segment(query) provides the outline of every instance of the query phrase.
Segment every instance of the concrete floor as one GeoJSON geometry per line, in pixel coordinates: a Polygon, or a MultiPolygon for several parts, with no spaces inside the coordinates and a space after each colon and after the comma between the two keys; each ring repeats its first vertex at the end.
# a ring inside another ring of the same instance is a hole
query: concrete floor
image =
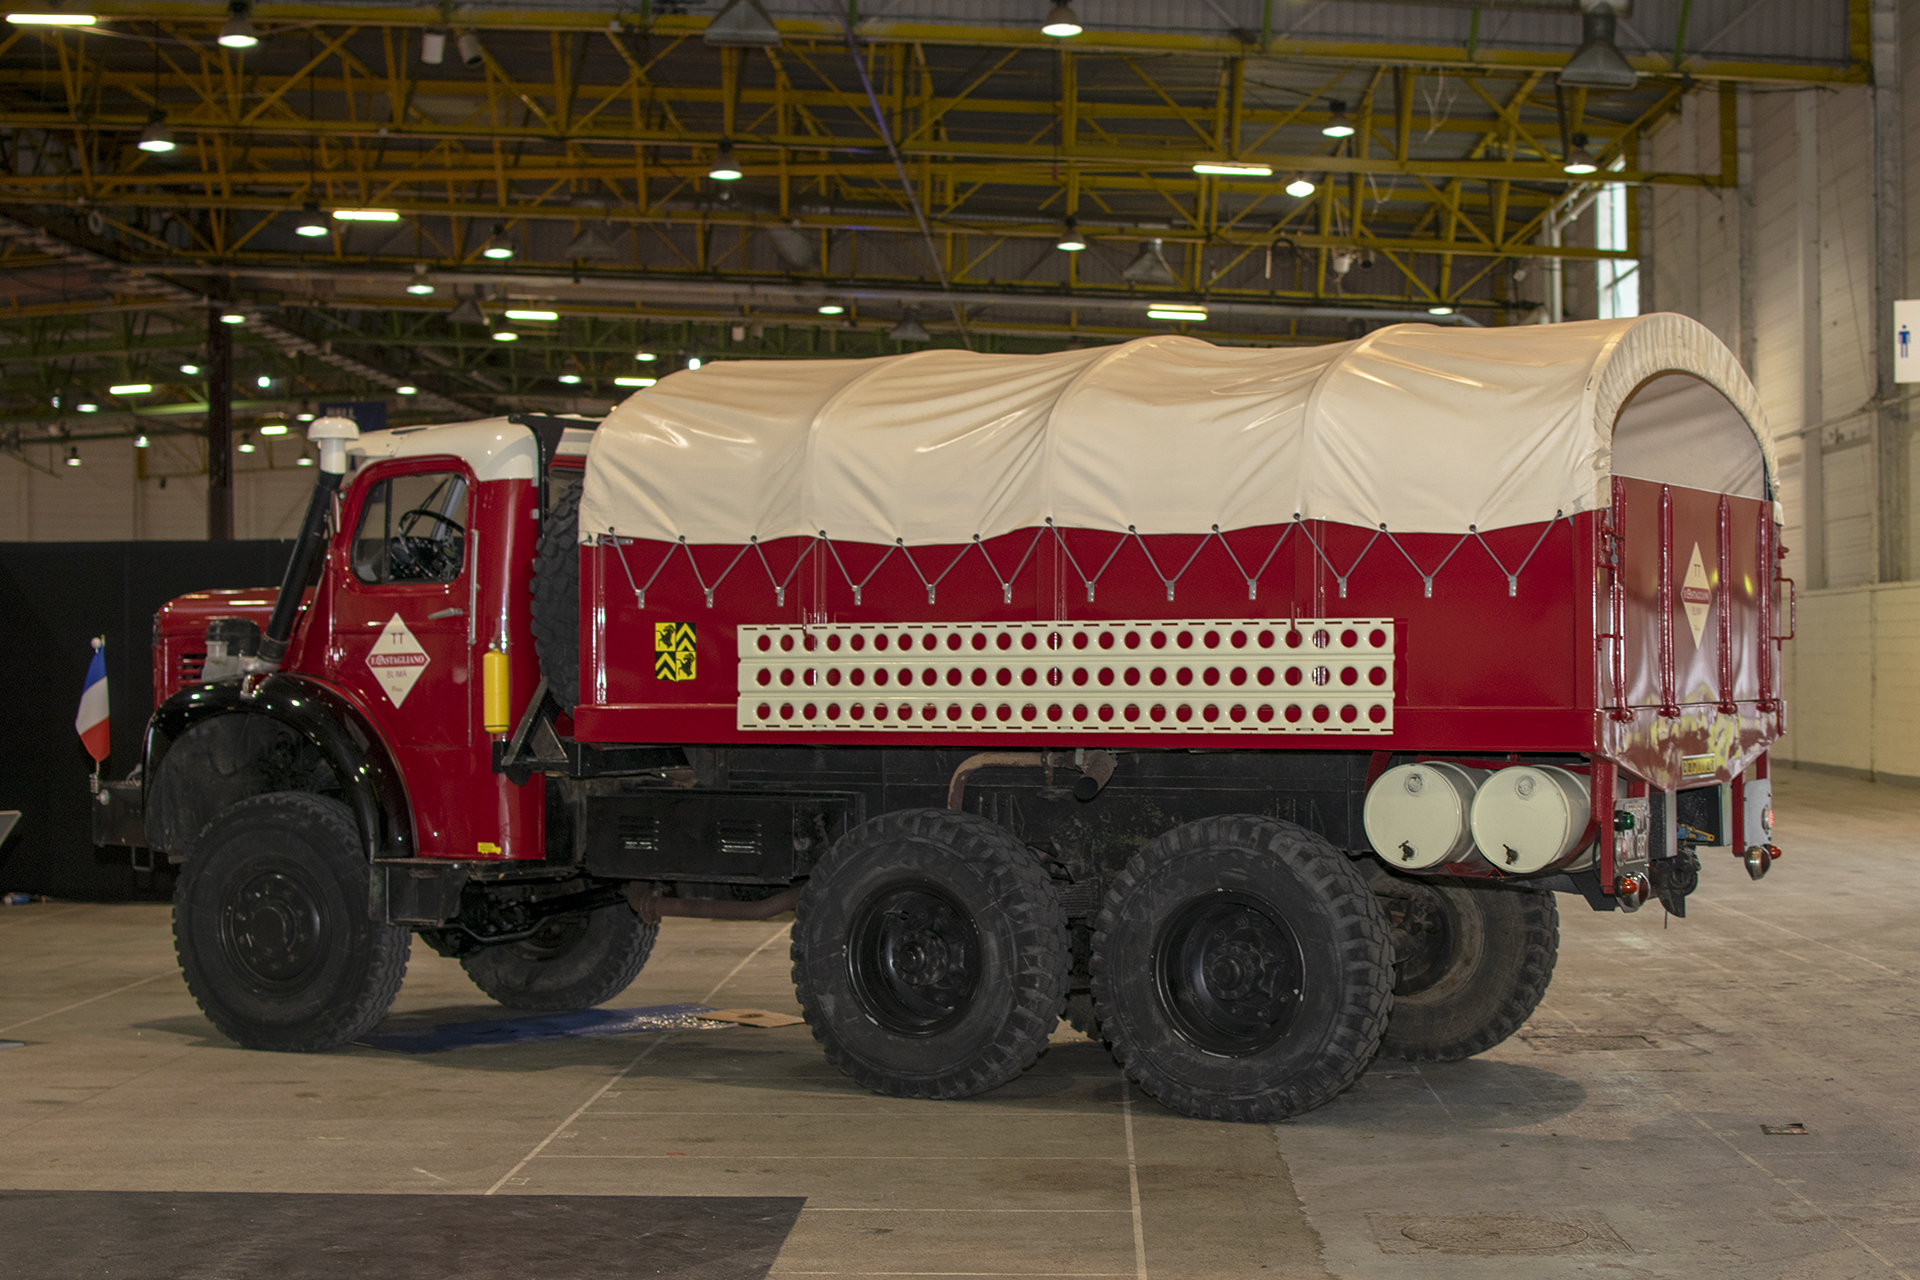
{"type": "MultiPolygon", "coordinates": [[[[216,1036],[192,1004],[174,966],[165,906],[47,905],[0,909],[0,1037],[28,1043],[0,1054],[0,1186],[15,1189],[806,1196],[774,1276],[880,1275],[1413,1278],[1561,1277],[1920,1278],[1920,1068],[1919,792],[1793,772],[1776,780],[1783,862],[1756,886],[1729,855],[1710,853],[1690,920],[1594,914],[1565,898],[1561,966],[1543,1008],[1517,1038],[1474,1061],[1432,1069],[1382,1061],[1331,1106],[1282,1126],[1232,1126],[1181,1119],[1127,1088],[1103,1050],[1065,1030],[1033,1072],[991,1096],[960,1103],[905,1103],[864,1094],[824,1063],[805,1029],[730,1028],[405,1056],[360,1048],[316,1058],[242,1052],[216,1036]],[[1806,1136],[1764,1136],[1762,1125],[1802,1122],[1806,1136]]],[[[674,921],[622,1006],[692,1002],[793,1011],[785,925],[674,921]]],[[[390,1027],[492,1015],[456,965],[418,947],[390,1027]]]]}

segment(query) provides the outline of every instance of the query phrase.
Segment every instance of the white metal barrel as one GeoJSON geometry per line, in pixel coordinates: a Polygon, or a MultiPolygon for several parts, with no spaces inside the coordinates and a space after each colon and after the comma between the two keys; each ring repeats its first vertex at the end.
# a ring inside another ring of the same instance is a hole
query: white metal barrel
{"type": "Polygon", "coordinates": [[[1473,840],[1487,860],[1498,869],[1516,874],[1532,874],[1560,861],[1577,850],[1592,818],[1588,780],[1555,766],[1513,766],[1495,772],[1479,789],[1470,812],[1473,840]]]}
{"type": "Polygon", "coordinates": [[[1363,810],[1364,826],[1373,849],[1389,865],[1402,870],[1420,870],[1473,857],[1475,851],[1469,821],[1477,788],[1489,777],[1488,772],[1445,762],[1427,762],[1399,765],[1385,772],[1368,791],[1363,810]]]}

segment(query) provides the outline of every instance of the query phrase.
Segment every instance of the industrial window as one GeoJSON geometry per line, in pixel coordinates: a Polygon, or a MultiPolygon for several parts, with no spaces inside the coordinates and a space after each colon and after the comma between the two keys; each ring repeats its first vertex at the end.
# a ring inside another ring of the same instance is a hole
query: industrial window
{"type": "MultiPolygon", "coordinates": [[[[1640,315],[1638,261],[1630,259],[1600,259],[1595,263],[1599,319],[1630,318],[1640,315]]],[[[1596,248],[1603,250],[1625,250],[1631,248],[1628,222],[1628,202],[1635,197],[1626,184],[1604,184],[1594,203],[1596,248]]]]}
{"type": "Polygon", "coordinates": [[[360,581],[371,583],[452,582],[459,574],[463,560],[467,514],[467,485],[462,475],[434,471],[379,480],[367,492],[353,544],[353,569],[360,581]]]}

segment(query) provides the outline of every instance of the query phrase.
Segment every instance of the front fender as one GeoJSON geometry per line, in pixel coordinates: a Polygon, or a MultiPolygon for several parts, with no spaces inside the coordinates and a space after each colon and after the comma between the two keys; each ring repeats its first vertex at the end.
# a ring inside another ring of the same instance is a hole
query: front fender
{"type": "Polygon", "coordinates": [[[349,698],[328,685],[300,675],[276,672],[243,693],[250,680],[231,680],[191,686],[166,699],[149,720],[144,753],[144,808],[148,845],[178,855],[219,809],[249,794],[282,789],[334,789],[324,786],[326,774],[353,813],[370,857],[413,857],[416,840],[403,778],[381,736],[349,698]],[[291,763],[273,749],[282,741],[297,745],[291,763]],[[317,786],[308,765],[325,766],[317,786]],[[176,755],[176,748],[190,744],[191,758],[176,755]]]}

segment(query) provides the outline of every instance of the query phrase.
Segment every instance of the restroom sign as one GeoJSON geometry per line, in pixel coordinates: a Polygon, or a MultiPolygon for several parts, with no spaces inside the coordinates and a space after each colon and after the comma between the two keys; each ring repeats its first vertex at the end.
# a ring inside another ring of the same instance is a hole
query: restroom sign
{"type": "Polygon", "coordinates": [[[1903,300],[1894,302],[1894,327],[1895,381],[1899,383],[1920,382],[1920,300],[1903,300]]]}

